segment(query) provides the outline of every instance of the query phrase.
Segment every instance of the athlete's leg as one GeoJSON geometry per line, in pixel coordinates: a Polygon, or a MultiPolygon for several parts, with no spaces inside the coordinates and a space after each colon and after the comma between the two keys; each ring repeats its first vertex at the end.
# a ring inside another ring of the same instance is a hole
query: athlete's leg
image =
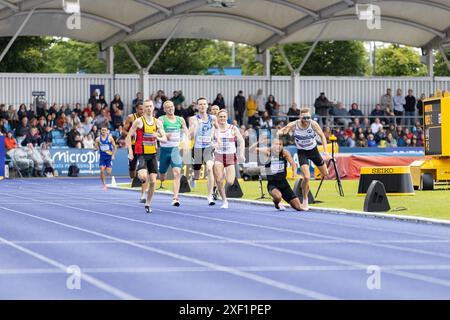
{"type": "Polygon", "coordinates": [[[106,167],[104,166],[100,166],[100,177],[102,182],[102,186],[105,191],[106,188],[106,182],[105,171],[106,167]]]}
{"type": "Polygon", "coordinates": [[[282,199],[282,195],[280,191],[276,188],[273,188],[269,193],[271,196],[276,207],[281,203],[282,199]]]}
{"type": "MultiPolygon", "coordinates": [[[[214,181],[215,181],[213,172],[214,162],[213,160],[209,160],[206,162],[205,169],[205,173],[207,176],[207,183],[208,197],[211,197],[213,192],[214,185],[214,181]]],[[[222,177],[223,175],[223,169],[222,171],[222,177]]]]}
{"type": "Polygon", "coordinates": [[[214,178],[215,181],[220,195],[222,199],[222,200],[226,201],[226,195],[223,182],[224,180],[224,166],[223,162],[215,161],[213,166],[214,178]]]}
{"type": "Polygon", "coordinates": [[[146,206],[150,206],[154,193],[156,188],[157,174],[153,173],[150,173],[148,176],[148,192],[147,197],[146,206]]]}
{"type": "Polygon", "coordinates": [[[172,169],[172,170],[174,178],[173,185],[173,194],[174,192],[173,198],[178,200],[180,187],[181,173],[181,169],[177,167],[176,167],[172,169]]]}
{"type": "Polygon", "coordinates": [[[289,202],[291,207],[296,210],[299,211],[303,211],[304,209],[302,207],[300,200],[297,198],[295,198],[289,202]]]}
{"type": "Polygon", "coordinates": [[[230,185],[234,184],[234,183],[236,176],[236,172],[235,165],[230,165],[225,168],[225,175],[226,183],[230,185]]]}
{"type": "Polygon", "coordinates": [[[308,208],[308,196],[310,189],[310,169],[309,165],[302,165],[301,168],[302,173],[303,177],[302,183],[301,188],[302,186],[303,200],[303,206],[306,211],[308,208]]]}
{"type": "Polygon", "coordinates": [[[321,177],[326,177],[324,178],[328,177],[329,173],[329,171],[327,165],[325,163],[321,166],[318,166],[319,172],[320,170],[321,177]]]}

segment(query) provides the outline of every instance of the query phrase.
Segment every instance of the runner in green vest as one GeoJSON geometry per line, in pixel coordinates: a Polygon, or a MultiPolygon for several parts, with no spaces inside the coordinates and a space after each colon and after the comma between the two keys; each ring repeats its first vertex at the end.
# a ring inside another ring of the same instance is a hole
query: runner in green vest
{"type": "Polygon", "coordinates": [[[160,180],[165,181],[169,166],[171,166],[174,178],[173,189],[173,200],[172,205],[178,207],[180,206],[179,195],[180,184],[182,164],[182,159],[179,147],[182,140],[182,133],[184,133],[183,148],[188,149],[189,147],[189,142],[190,134],[184,119],[174,114],[175,108],[172,101],[166,101],[163,106],[166,115],[160,117],[159,119],[162,123],[168,139],[168,142],[160,142],[160,166],[159,164],[160,180]]]}

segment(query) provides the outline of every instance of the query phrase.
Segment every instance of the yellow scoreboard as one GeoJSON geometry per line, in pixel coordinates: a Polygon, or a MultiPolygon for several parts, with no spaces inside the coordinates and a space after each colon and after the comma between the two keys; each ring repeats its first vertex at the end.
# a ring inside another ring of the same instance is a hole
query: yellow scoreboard
{"type": "Polygon", "coordinates": [[[441,98],[432,98],[424,101],[424,139],[425,155],[432,156],[450,156],[450,97],[445,97],[441,98]]]}

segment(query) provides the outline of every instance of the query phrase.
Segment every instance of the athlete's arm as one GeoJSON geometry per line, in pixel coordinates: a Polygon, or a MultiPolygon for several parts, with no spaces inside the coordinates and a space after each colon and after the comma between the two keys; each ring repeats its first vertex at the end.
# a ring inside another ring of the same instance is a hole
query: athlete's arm
{"type": "Polygon", "coordinates": [[[99,149],[99,139],[101,138],[97,137],[95,140],[94,145],[95,150],[98,151],[99,149]]]}
{"type": "Polygon", "coordinates": [[[132,145],[131,141],[131,137],[135,135],[137,129],[143,127],[143,123],[141,118],[137,118],[133,123],[127,135],[126,139],[126,143],[128,150],[128,158],[132,161],[134,156],[133,153],[132,145]]]}
{"type": "Polygon", "coordinates": [[[109,139],[109,140],[113,147],[112,154],[112,160],[116,159],[115,158],[115,155],[117,150],[117,146],[113,137],[110,134],[109,139]]]}
{"type": "Polygon", "coordinates": [[[126,118],[126,119],[125,123],[123,127],[123,132],[126,136],[127,135],[129,131],[128,131],[132,125],[133,121],[133,117],[134,118],[132,114],[130,115],[126,118]]]}
{"type": "Polygon", "coordinates": [[[267,157],[268,156],[270,152],[270,149],[268,148],[262,148],[258,147],[259,142],[257,142],[255,143],[249,147],[250,152],[255,153],[263,152],[267,157]]]}
{"type": "Polygon", "coordinates": [[[237,127],[234,127],[234,133],[237,138],[238,142],[238,146],[240,153],[239,151],[240,159],[243,161],[241,162],[245,162],[245,141],[237,127]]]}
{"type": "Polygon", "coordinates": [[[196,133],[198,129],[198,121],[196,117],[194,116],[193,116],[189,118],[189,128],[190,136],[189,134],[190,139],[194,138],[196,133]]]}
{"type": "Polygon", "coordinates": [[[180,118],[181,120],[182,128],[184,135],[183,141],[184,147],[184,149],[189,149],[190,133],[190,132],[187,126],[186,122],[184,118],[180,118]]]}
{"type": "Polygon", "coordinates": [[[322,142],[323,148],[325,154],[328,155],[327,144],[327,140],[321,128],[318,123],[312,120],[311,119],[312,127],[316,133],[320,136],[322,142]]]}
{"type": "Polygon", "coordinates": [[[292,131],[293,131],[294,127],[295,127],[296,121],[293,121],[288,124],[283,128],[282,128],[277,132],[279,136],[285,135],[292,131]]]}
{"type": "Polygon", "coordinates": [[[283,150],[283,155],[289,163],[291,165],[292,169],[292,178],[296,178],[297,174],[297,166],[291,155],[289,151],[285,150],[283,150]]]}
{"type": "Polygon", "coordinates": [[[162,122],[158,119],[156,119],[157,133],[157,135],[156,136],[158,141],[163,142],[167,142],[168,140],[167,136],[163,127],[163,126],[162,122]]]}

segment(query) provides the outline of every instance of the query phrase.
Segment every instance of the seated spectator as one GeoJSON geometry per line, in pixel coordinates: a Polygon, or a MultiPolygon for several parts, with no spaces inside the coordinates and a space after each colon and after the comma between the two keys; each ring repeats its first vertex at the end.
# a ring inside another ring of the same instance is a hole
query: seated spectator
{"type": "Polygon", "coordinates": [[[109,122],[106,116],[106,109],[103,109],[99,115],[94,119],[94,125],[95,125],[100,128],[104,126],[108,126],[108,122],[109,122]]]}
{"type": "Polygon", "coordinates": [[[384,109],[383,111],[382,106],[381,104],[377,104],[375,108],[372,111],[370,115],[372,117],[376,117],[381,118],[386,115],[385,114],[384,109]]]}
{"type": "Polygon", "coordinates": [[[399,125],[395,127],[394,138],[398,139],[396,140],[398,141],[401,136],[402,138],[403,134],[403,127],[399,125]]]}
{"type": "Polygon", "coordinates": [[[143,103],[143,99],[142,94],[143,93],[139,92],[136,94],[136,98],[132,101],[132,113],[136,113],[136,105],[139,103],[143,103]]]}
{"type": "Polygon", "coordinates": [[[174,105],[180,104],[178,105],[183,105],[183,104],[185,101],[185,97],[183,95],[181,90],[177,91],[175,91],[173,92],[173,96],[170,100],[174,103],[174,105]]]}
{"type": "Polygon", "coordinates": [[[391,108],[390,107],[386,107],[384,111],[386,118],[383,119],[383,122],[386,124],[394,124],[395,122],[395,115],[391,108]]]}
{"type": "Polygon", "coordinates": [[[97,103],[94,107],[93,112],[95,116],[96,116],[100,115],[103,109],[101,104],[99,103],[97,103]]]}
{"type": "Polygon", "coordinates": [[[85,149],[94,149],[94,144],[95,140],[93,139],[93,135],[91,134],[87,134],[89,135],[84,136],[82,140],[82,143],[85,149]]]}
{"type": "Polygon", "coordinates": [[[48,126],[44,116],[42,116],[39,120],[39,122],[37,126],[38,131],[42,138],[42,142],[47,143],[52,143],[52,136],[51,131],[52,133],[53,128],[48,126]]]}
{"type": "Polygon", "coordinates": [[[95,90],[94,92],[92,92],[90,97],[88,101],[88,105],[89,104],[92,106],[96,106],[94,105],[98,102],[97,93],[95,90]]]}
{"type": "Polygon", "coordinates": [[[83,147],[82,144],[82,138],[80,134],[75,127],[67,134],[67,143],[70,148],[75,148],[80,149],[83,147]]]}
{"type": "Polygon", "coordinates": [[[367,147],[367,141],[364,134],[362,133],[361,133],[357,136],[356,143],[356,147],[360,147],[363,148],[367,147]]]}
{"type": "Polygon", "coordinates": [[[108,103],[106,101],[104,95],[100,95],[99,98],[98,102],[96,103],[100,103],[102,108],[108,107],[108,103]]]}
{"type": "Polygon", "coordinates": [[[39,133],[39,129],[38,131],[37,127],[32,127],[29,132],[21,143],[22,146],[26,146],[31,145],[34,147],[39,146],[42,142],[42,138],[40,134],[39,133]]]}
{"type": "Polygon", "coordinates": [[[300,111],[296,103],[294,103],[296,102],[292,103],[289,109],[287,115],[289,116],[293,116],[288,118],[288,122],[292,122],[298,120],[300,115],[300,111]]]}
{"type": "Polygon", "coordinates": [[[16,136],[18,140],[23,140],[30,132],[30,127],[28,121],[28,119],[25,115],[22,119],[21,117],[21,121],[15,133],[16,136]]]}
{"type": "Polygon", "coordinates": [[[362,111],[359,108],[358,104],[356,103],[352,103],[351,108],[349,112],[349,114],[355,119],[359,119],[356,117],[362,117],[363,115],[362,111]]]}
{"type": "Polygon", "coordinates": [[[219,106],[220,109],[226,109],[224,98],[222,94],[220,92],[216,97],[212,104],[212,105],[216,105],[219,106]]]}
{"type": "Polygon", "coordinates": [[[100,131],[99,131],[97,126],[95,125],[93,125],[90,133],[93,136],[94,140],[100,135],[100,131]]]}
{"type": "Polygon", "coordinates": [[[114,129],[115,129],[119,128],[120,124],[121,126],[123,122],[123,111],[119,109],[118,109],[116,105],[114,105],[114,116],[112,116],[112,125],[114,129]]]}
{"type": "MultiPolygon", "coordinates": [[[[114,98],[111,102],[111,104],[115,103],[120,110],[124,110],[124,105],[121,99],[121,96],[118,94],[117,93],[114,97],[114,98]]],[[[102,109],[102,105],[101,108],[99,109],[102,109]]]]}
{"type": "Polygon", "coordinates": [[[262,114],[264,115],[259,119],[259,125],[261,129],[271,129],[273,126],[273,121],[268,111],[266,111],[262,114]]]}
{"type": "Polygon", "coordinates": [[[406,147],[406,143],[405,136],[401,135],[403,136],[398,137],[397,142],[398,147],[406,147]]]}
{"type": "Polygon", "coordinates": [[[10,123],[12,129],[16,129],[19,123],[19,119],[18,114],[16,111],[16,110],[15,106],[11,105],[8,108],[8,119],[10,123]]]}
{"type": "Polygon", "coordinates": [[[371,127],[372,133],[376,135],[383,127],[379,118],[376,118],[374,122],[372,123],[371,127]]]}
{"type": "Polygon", "coordinates": [[[1,132],[5,134],[11,131],[13,131],[11,126],[10,126],[9,122],[7,118],[3,118],[5,119],[0,119],[0,132],[1,132]]]}
{"type": "Polygon", "coordinates": [[[54,103],[49,109],[49,114],[55,114],[55,116],[58,112],[58,107],[56,103],[54,103]]]}
{"type": "Polygon", "coordinates": [[[27,109],[25,104],[21,104],[19,107],[19,109],[17,113],[18,115],[19,120],[20,120],[24,117],[27,117],[27,109]]]}
{"type": "Polygon", "coordinates": [[[356,132],[360,127],[361,129],[360,118],[355,118],[353,121],[352,127],[353,127],[354,132],[356,132]]]}
{"type": "Polygon", "coordinates": [[[83,111],[82,113],[86,116],[86,115],[90,117],[93,117],[93,111],[92,107],[93,105],[89,103],[83,111]]]}
{"type": "Polygon", "coordinates": [[[8,119],[8,112],[6,110],[6,106],[5,104],[1,104],[0,107],[0,119],[8,119]]]}
{"type": "Polygon", "coordinates": [[[13,135],[11,131],[8,131],[5,137],[5,147],[7,152],[10,150],[17,148],[17,142],[13,135]]]}
{"type": "Polygon", "coordinates": [[[252,115],[251,113],[250,116],[248,118],[248,124],[252,126],[254,128],[258,128],[260,123],[259,121],[260,119],[259,114],[257,110],[254,110],[252,115]]]}
{"type": "Polygon", "coordinates": [[[377,147],[377,141],[376,143],[375,138],[373,134],[369,134],[367,140],[367,146],[370,147],[377,147]]]}
{"type": "Polygon", "coordinates": [[[275,125],[280,125],[278,124],[283,123],[283,119],[285,119],[285,114],[282,112],[280,104],[276,103],[276,104],[272,112],[272,117],[275,125]]]}
{"type": "Polygon", "coordinates": [[[184,110],[181,104],[176,104],[175,107],[175,115],[181,117],[185,119],[187,118],[187,114],[185,108],[184,110]]]}
{"type": "Polygon", "coordinates": [[[334,116],[334,123],[342,126],[346,129],[349,125],[350,121],[349,117],[349,113],[345,108],[344,104],[340,102],[338,102],[336,108],[331,109],[330,111],[330,115],[334,116]]]}

